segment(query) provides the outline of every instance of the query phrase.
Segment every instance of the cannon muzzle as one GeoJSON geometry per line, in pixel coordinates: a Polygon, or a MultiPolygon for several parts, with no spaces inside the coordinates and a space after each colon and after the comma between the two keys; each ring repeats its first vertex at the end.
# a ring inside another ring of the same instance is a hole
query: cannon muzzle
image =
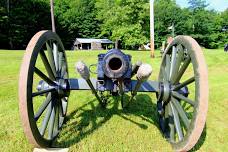
{"type": "Polygon", "coordinates": [[[124,77],[129,70],[130,64],[130,57],[119,50],[115,49],[108,51],[108,53],[104,56],[103,61],[103,65],[102,67],[105,75],[110,78],[113,79],[117,79],[123,77],[124,77]]]}

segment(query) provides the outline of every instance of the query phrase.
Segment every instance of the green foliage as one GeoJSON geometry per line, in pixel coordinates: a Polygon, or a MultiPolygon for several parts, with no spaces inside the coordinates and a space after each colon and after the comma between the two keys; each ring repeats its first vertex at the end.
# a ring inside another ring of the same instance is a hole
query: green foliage
{"type": "Polygon", "coordinates": [[[102,22],[101,28],[102,32],[100,36],[107,36],[111,38],[113,40],[119,40],[121,43],[122,47],[131,49],[134,48],[138,48],[140,44],[143,44],[149,41],[149,8],[149,4],[147,0],[120,0],[116,1],[98,0],[96,4],[96,8],[99,10],[97,14],[97,18],[102,22]]]}
{"type": "Polygon", "coordinates": [[[71,47],[76,37],[86,38],[90,37],[95,38],[99,35],[100,31],[99,24],[100,24],[96,18],[95,1],[96,0],[73,0],[75,1],[69,0],[56,0],[55,3],[55,13],[57,21],[57,31],[61,37],[64,37],[64,41],[67,48],[71,47]]]}
{"type": "Polygon", "coordinates": [[[175,30],[177,35],[181,35],[186,34],[186,26],[187,26],[185,22],[182,22],[189,16],[189,12],[187,11],[186,10],[183,14],[181,9],[174,1],[170,0],[156,0],[155,3],[155,44],[157,47],[161,46],[162,42],[163,41],[167,39],[167,37],[171,36],[171,33],[169,29],[167,28],[170,27],[173,23],[175,26],[175,30]]]}
{"type": "Polygon", "coordinates": [[[3,48],[7,48],[8,46],[7,47],[8,39],[8,26],[9,22],[8,18],[9,20],[7,13],[7,5],[4,1],[0,1],[0,46],[3,48]]]}
{"type": "Polygon", "coordinates": [[[222,26],[228,26],[228,22],[227,24],[228,20],[228,8],[223,12],[222,12],[220,16],[222,20],[222,26]]]}
{"type": "MultiPolygon", "coordinates": [[[[55,0],[55,15],[57,30],[64,44],[65,48],[70,49],[76,37],[87,38],[108,38],[114,41],[120,42],[120,48],[125,49],[136,49],[143,44],[149,43],[150,37],[150,23],[149,0],[55,0]]],[[[155,0],[154,4],[155,18],[155,42],[156,48],[159,48],[164,40],[171,35],[171,31],[167,28],[174,24],[175,30],[175,35],[190,35],[196,39],[199,43],[201,45],[207,48],[214,48],[223,47],[225,43],[227,43],[228,36],[227,31],[222,30],[223,28],[228,27],[228,9],[220,13],[213,10],[207,10],[208,5],[205,0],[189,0],[189,8],[182,8],[176,4],[176,0],[155,0]]],[[[2,0],[0,3],[0,44],[1,48],[20,49],[24,49],[31,38],[35,33],[43,29],[51,29],[50,11],[49,0],[2,0]]]]}
{"type": "Polygon", "coordinates": [[[205,10],[198,10],[194,12],[192,16],[192,23],[193,29],[191,33],[194,38],[203,46],[205,46],[208,48],[218,48],[218,41],[219,41],[218,37],[222,28],[221,25],[221,21],[218,17],[216,13],[216,12],[205,10]]]}
{"type": "Polygon", "coordinates": [[[1,2],[0,13],[1,14],[0,19],[0,32],[1,37],[0,35],[1,43],[5,44],[0,46],[2,47],[0,48],[11,48],[9,49],[24,48],[28,43],[28,42],[33,35],[40,30],[45,29],[49,29],[50,25],[49,7],[48,7],[47,3],[43,0],[10,0],[8,4],[9,7],[7,7],[7,0],[5,0],[1,2]],[[31,13],[31,12],[35,12],[36,13],[31,13]]]}
{"type": "Polygon", "coordinates": [[[188,2],[190,6],[189,5],[189,9],[193,10],[204,9],[209,5],[208,3],[207,5],[206,0],[189,0],[188,2]]]}

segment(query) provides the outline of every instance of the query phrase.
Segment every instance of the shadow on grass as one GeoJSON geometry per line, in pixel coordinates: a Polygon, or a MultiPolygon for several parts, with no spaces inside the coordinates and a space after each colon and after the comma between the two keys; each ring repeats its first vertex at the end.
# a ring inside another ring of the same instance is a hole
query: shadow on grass
{"type": "MultiPolygon", "coordinates": [[[[102,108],[98,103],[97,105],[98,100],[93,100],[89,102],[78,108],[69,114],[66,119],[66,123],[63,127],[58,139],[53,143],[53,146],[62,147],[69,147],[76,144],[100,128],[114,116],[118,116],[136,125],[142,129],[146,129],[149,127],[145,124],[151,124],[156,126],[160,131],[158,120],[156,108],[156,104],[152,103],[151,97],[145,94],[141,94],[136,96],[136,100],[129,104],[128,108],[123,109],[119,107],[120,101],[120,97],[112,97],[106,108],[102,108]],[[140,122],[133,120],[128,117],[129,115],[133,115],[137,117],[141,118],[140,122]]],[[[199,150],[205,141],[207,133],[207,127],[205,126],[204,130],[198,142],[191,151],[192,152],[199,150]]],[[[126,100],[130,97],[126,95],[125,99],[126,100]]]]}
{"type": "MultiPolygon", "coordinates": [[[[112,97],[112,101],[108,104],[107,108],[103,108],[97,104],[97,100],[93,100],[80,107],[68,115],[66,119],[66,124],[63,128],[60,134],[60,138],[55,141],[53,145],[58,145],[58,147],[69,147],[79,142],[98,129],[115,115],[116,115],[136,125],[142,129],[147,129],[148,127],[144,122],[150,123],[158,127],[156,111],[156,105],[151,101],[151,97],[145,94],[140,95],[136,96],[136,100],[129,104],[129,107],[124,109],[118,107],[120,103],[118,97],[112,97]],[[142,121],[138,122],[129,118],[128,115],[133,115],[141,118],[142,121]]],[[[126,98],[130,98],[127,95],[126,98]]]]}

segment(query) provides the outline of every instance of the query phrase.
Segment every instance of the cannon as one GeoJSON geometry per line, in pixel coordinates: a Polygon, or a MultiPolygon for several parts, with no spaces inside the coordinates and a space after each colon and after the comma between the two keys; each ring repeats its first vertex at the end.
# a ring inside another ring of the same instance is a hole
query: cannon
{"type": "MultiPolygon", "coordinates": [[[[107,102],[104,97],[99,97],[97,92],[102,95],[104,91],[109,91],[111,95],[116,96],[121,96],[121,103],[122,107],[126,106],[123,100],[124,93],[132,91],[132,96],[130,102],[139,90],[141,86],[146,88],[146,84],[149,86],[151,85],[146,83],[143,86],[142,85],[145,80],[147,80],[152,73],[152,69],[150,65],[139,62],[132,66],[131,63],[131,56],[125,54],[120,50],[116,49],[112,49],[105,54],[98,54],[97,79],[95,80],[90,80],[90,75],[89,68],[81,61],[76,64],[76,70],[87,83],[87,84],[94,94],[102,106],[105,106],[107,102]],[[136,74],[137,80],[134,81],[130,79],[136,74]],[[96,88],[92,85],[95,84],[96,88]]],[[[71,80],[70,83],[75,85],[77,80],[71,80]]],[[[154,91],[155,88],[151,87],[146,89],[154,91]]],[[[145,89],[141,89],[143,92],[145,89]]],[[[156,85],[153,87],[157,87],[156,85]]],[[[79,88],[74,88],[77,89],[79,88]]]]}
{"type": "Polygon", "coordinates": [[[76,91],[91,90],[103,109],[108,104],[103,93],[108,92],[113,96],[120,96],[121,103],[123,108],[127,108],[139,91],[153,93],[157,96],[157,107],[158,123],[164,136],[170,143],[175,151],[187,151],[193,148],[199,139],[203,130],[205,125],[208,106],[208,97],[209,93],[207,68],[201,48],[195,40],[188,36],[177,36],[166,48],[162,58],[158,79],[153,81],[149,78],[152,73],[152,67],[148,64],[143,63],[139,61],[132,65],[131,55],[127,55],[123,51],[116,49],[109,50],[107,53],[99,54],[97,58],[97,78],[90,78],[90,68],[82,61],[77,62],[74,69],[80,74],[80,78],[69,78],[67,59],[64,47],[58,35],[52,31],[41,31],[34,35],[27,47],[23,59],[20,72],[19,83],[19,108],[24,131],[26,136],[31,144],[38,147],[52,147],[53,140],[57,138],[65,121],[70,93],[72,90],[76,91]],[[123,98],[124,93],[132,93],[129,100],[126,105],[123,98]]]}

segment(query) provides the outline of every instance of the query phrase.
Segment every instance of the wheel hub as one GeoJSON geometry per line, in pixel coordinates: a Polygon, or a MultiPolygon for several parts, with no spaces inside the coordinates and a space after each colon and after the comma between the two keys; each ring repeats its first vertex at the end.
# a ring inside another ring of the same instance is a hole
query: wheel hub
{"type": "Polygon", "coordinates": [[[158,96],[159,101],[169,102],[171,95],[172,88],[171,90],[172,87],[170,83],[168,82],[160,82],[159,87],[159,94],[158,92],[159,96],[159,98],[158,96]]]}
{"type": "Polygon", "coordinates": [[[64,79],[58,79],[56,83],[57,83],[56,89],[58,93],[59,96],[61,97],[65,97],[67,95],[68,81],[64,79]]]}
{"type": "Polygon", "coordinates": [[[68,80],[64,79],[57,79],[55,82],[56,85],[54,86],[50,85],[44,81],[42,80],[40,81],[38,87],[37,85],[37,90],[40,91],[49,89],[54,87],[56,91],[56,92],[60,98],[63,97],[68,97],[70,92],[69,88],[68,90],[69,86],[68,80]]]}

